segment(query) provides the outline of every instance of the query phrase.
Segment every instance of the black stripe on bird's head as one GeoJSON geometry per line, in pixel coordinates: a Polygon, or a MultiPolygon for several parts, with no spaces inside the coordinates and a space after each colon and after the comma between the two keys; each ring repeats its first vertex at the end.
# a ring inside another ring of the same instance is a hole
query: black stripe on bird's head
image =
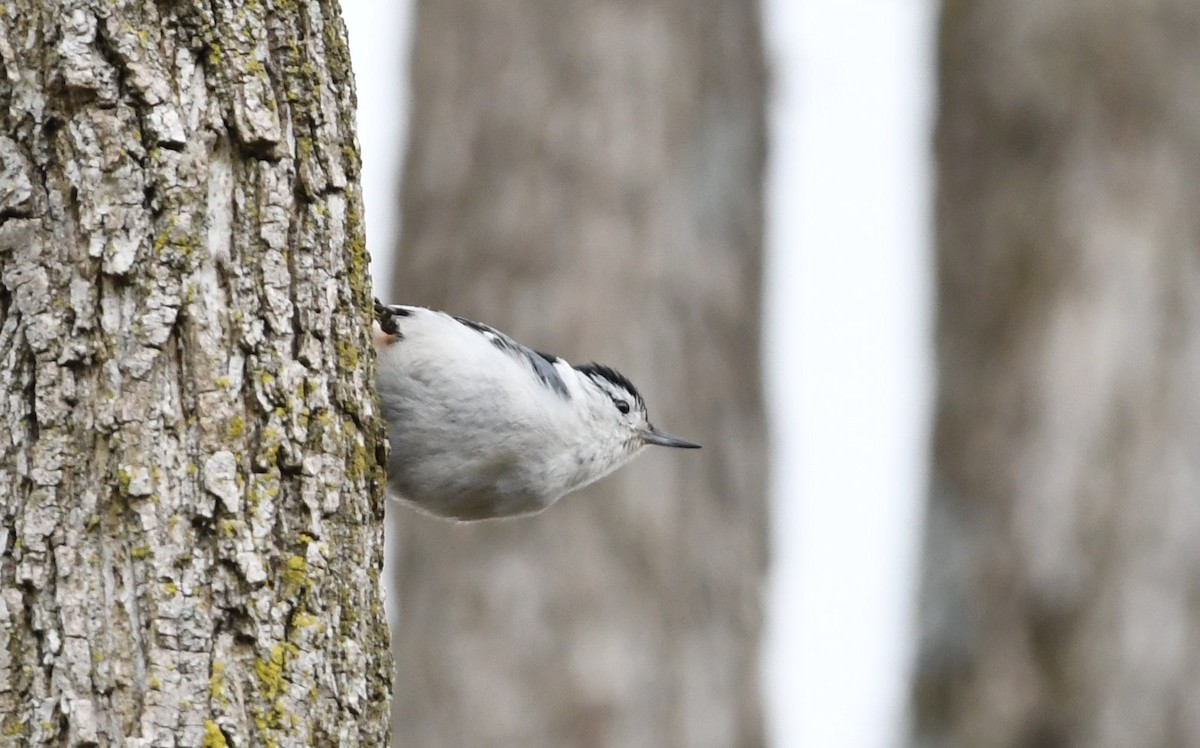
{"type": "Polygon", "coordinates": [[[576,370],[588,377],[617,401],[623,393],[633,400],[634,404],[644,413],[646,409],[645,401],[632,382],[621,373],[610,367],[593,362],[576,366],[576,370]]]}

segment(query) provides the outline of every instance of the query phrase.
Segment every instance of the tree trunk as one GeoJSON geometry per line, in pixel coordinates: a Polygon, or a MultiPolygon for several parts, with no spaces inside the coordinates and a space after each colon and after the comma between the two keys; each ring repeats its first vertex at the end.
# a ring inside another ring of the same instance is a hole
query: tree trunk
{"type": "Polygon", "coordinates": [[[916,696],[917,733],[920,744],[988,746],[1155,746],[1200,744],[1200,597],[1200,335],[1200,138],[1200,6],[1189,0],[1159,2],[949,2],[943,10],[938,199],[941,381],[916,696]]]}
{"type": "Polygon", "coordinates": [[[387,739],[389,653],[377,579],[381,566],[382,436],[372,392],[367,281],[349,58],[337,3],[330,0],[285,4],[62,0],[0,11],[0,432],[0,733],[19,744],[125,746],[380,745],[387,739]]]}
{"type": "Polygon", "coordinates": [[[722,0],[615,3],[598,1],[481,3],[446,0],[417,3],[413,62],[413,129],[404,182],[403,241],[393,298],[445,309],[498,326],[522,340],[578,362],[595,359],[618,367],[640,386],[657,425],[704,443],[704,451],[689,453],[650,448],[635,464],[531,519],[470,525],[445,524],[408,511],[398,512],[400,614],[396,723],[414,746],[752,746],[761,744],[758,656],[765,555],[765,445],[759,360],[765,76],[757,4],[722,0]]]}

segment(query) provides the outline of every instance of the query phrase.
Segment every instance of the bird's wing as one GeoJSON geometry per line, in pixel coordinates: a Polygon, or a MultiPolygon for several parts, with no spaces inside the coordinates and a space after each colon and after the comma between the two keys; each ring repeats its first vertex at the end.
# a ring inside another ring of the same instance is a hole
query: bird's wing
{"type": "Polygon", "coordinates": [[[482,335],[498,349],[528,364],[542,382],[564,398],[570,397],[566,384],[555,368],[555,363],[563,360],[553,355],[534,350],[517,342],[503,333],[487,325],[459,317],[454,317],[458,322],[482,335]]]}
{"type": "MultiPolygon", "coordinates": [[[[569,391],[564,381],[555,368],[555,363],[563,360],[553,355],[534,350],[517,342],[503,333],[487,325],[459,317],[451,317],[457,322],[481,335],[497,348],[529,366],[543,384],[565,398],[570,398],[569,391]]],[[[416,308],[400,305],[387,305],[375,299],[374,309],[377,322],[381,330],[393,340],[402,339],[398,318],[410,316],[416,308]]]]}

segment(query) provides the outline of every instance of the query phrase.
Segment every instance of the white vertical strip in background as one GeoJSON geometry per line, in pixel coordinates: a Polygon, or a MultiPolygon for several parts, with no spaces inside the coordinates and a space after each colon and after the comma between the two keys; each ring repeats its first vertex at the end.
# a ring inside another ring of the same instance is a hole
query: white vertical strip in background
{"type": "Polygon", "coordinates": [[[400,178],[403,155],[407,144],[409,112],[409,55],[411,47],[412,0],[342,0],[342,11],[348,31],[358,99],[357,124],[362,164],[362,181],[367,229],[367,245],[371,254],[370,267],[377,291],[389,287],[400,228],[400,178]]]}
{"type": "Polygon", "coordinates": [[[771,744],[780,748],[877,748],[904,744],[918,532],[925,479],[931,376],[930,127],[933,67],[933,5],[925,0],[766,0],[764,15],[773,80],[768,200],[767,371],[775,439],[772,528],[773,560],[764,666],[771,744]]]}

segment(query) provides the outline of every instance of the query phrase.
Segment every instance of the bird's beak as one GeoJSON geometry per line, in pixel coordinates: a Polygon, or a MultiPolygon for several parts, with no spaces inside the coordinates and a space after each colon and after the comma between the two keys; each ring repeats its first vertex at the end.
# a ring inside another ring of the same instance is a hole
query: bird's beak
{"type": "Polygon", "coordinates": [[[701,445],[659,431],[652,426],[648,425],[646,429],[642,431],[642,438],[645,443],[654,445],[677,448],[698,449],[701,445]]]}

